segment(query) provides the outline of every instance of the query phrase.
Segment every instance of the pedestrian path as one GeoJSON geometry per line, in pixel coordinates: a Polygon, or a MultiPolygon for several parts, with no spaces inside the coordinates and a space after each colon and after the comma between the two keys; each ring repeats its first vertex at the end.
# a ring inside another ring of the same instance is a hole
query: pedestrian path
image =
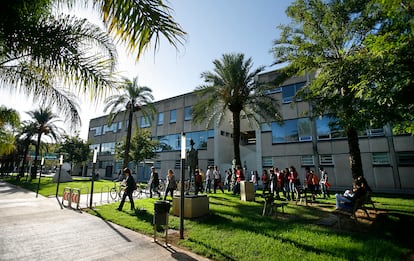
{"type": "MultiPolygon", "coordinates": [[[[61,199],[47,198],[39,195],[36,199],[36,193],[0,181],[0,260],[86,260],[170,260],[209,260],[193,253],[174,247],[169,247],[153,242],[152,238],[103,220],[99,218],[80,211],[74,211],[68,208],[62,208],[60,204],[61,199]]],[[[100,199],[98,195],[93,201],[100,205],[100,199]]]]}

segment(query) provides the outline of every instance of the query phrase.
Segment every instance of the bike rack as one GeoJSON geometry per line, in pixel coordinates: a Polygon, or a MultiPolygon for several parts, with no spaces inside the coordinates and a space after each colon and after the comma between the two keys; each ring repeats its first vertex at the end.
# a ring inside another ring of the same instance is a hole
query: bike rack
{"type": "Polygon", "coordinates": [[[107,203],[110,203],[109,198],[110,194],[110,190],[109,186],[103,186],[101,189],[101,194],[100,201],[102,204],[102,196],[105,188],[107,191],[107,203]]]}
{"type": "Polygon", "coordinates": [[[85,186],[82,186],[80,189],[81,192],[83,188],[84,189],[86,190],[86,193],[85,193],[87,197],[86,198],[86,206],[90,205],[89,204],[89,196],[90,192],[89,194],[89,188],[85,186]]]}

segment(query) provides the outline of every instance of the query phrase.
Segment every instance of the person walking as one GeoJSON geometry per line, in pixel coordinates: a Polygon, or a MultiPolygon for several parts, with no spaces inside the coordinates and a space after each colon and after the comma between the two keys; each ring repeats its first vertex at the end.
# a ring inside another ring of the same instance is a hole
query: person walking
{"type": "Polygon", "coordinates": [[[154,166],[152,166],[151,169],[151,174],[149,182],[148,181],[149,186],[150,198],[152,198],[152,193],[154,192],[158,194],[159,198],[161,198],[161,195],[159,191],[158,192],[159,182],[159,176],[157,172],[156,171],[154,166]]]}
{"type": "Polygon", "coordinates": [[[213,173],[214,179],[214,187],[213,189],[215,194],[218,187],[224,194],[224,190],[222,184],[222,179],[221,174],[219,170],[217,165],[215,166],[214,167],[213,173]]]}
{"type": "Polygon", "coordinates": [[[295,194],[297,190],[297,187],[300,183],[298,179],[298,174],[294,166],[290,166],[289,171],[289,177],[288,175],[289,183],[289,190],[291,194],[291,200],[295,200],[295,194]]]}
{"type": "Polygon", "coordinates": [[[195,172],[195,195],[198,195],[199,192],[203,193],[203,184],[202,177],[198,169],[196,169],[195,172]]]}
{"type": "Polygon", "coordinates": [[[329,182],[328,181],[328,174],[326,170],[321,166],[319,166],[320,178],[320,187],[322,195],[324,199],[326,198],[330,198],[329,192],[328,190],[330,186],[329,182]]]}
{"type": "Polygon", "coordinates": [[[129,168],[126,168],[122,171],[125,173],[126,177],[126,185],[124,193],[120,204],[117,210],[122,211],[127,195],[128,196],[131,206],[131,210],[133,210],[135,209],[132,194],[133,192],[136,188],[136,184],[134,179],[131,174],[131,172],[129,168]]]}
{"type": "Polygon", "coordinates": [[[214,178],[213,170],[213,166],[208,166],[208,168],[205,174],[205,184],[206,182],[205,189],[206,193],[211,193],[211,184],[214,178]]]}
{"type": "Polygon", "coordinates": [[[166,200],[167,195],[170,191],[171,197],[172,199],[173,197],[174,191],[177,187],[177,186],[174,173],[172,169],[169,169],[167,175],[167,182],[165,191],[164,196],[164,200],[166,200]]]}

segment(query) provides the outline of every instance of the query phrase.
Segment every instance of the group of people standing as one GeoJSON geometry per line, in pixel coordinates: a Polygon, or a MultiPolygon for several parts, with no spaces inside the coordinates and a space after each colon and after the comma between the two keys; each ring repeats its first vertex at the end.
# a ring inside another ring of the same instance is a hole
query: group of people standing
{"type": "Polygon", "coordinates": [[[326,171],[323,167],[319,167],[320,176],[318,176],[315,171],[307,167],[305,175],[304,186],[301,184],[297,170],[294,166],[289,166],[291,167],[279,170],[277,167],[263,170],[261,177],[259,177],[257,171],[252,171],[252,176],[250,181],[254,183],[256,190],[260,180],[263,185],[263,193],[270,193],[279,200],[281,192],[287,200],[295,200],[298,189],[303,188],[312,193],[312,199],[315,200],[316,194],[320,191],[324,198],[329,197],[329,192],[328,190],[330,186],[328,180],[328,175],[326,171]]]}
{"type": "Polygon", "coordinates": [[[196,195],[201,192],[211,193],[213,188],[213,192],[216,193],[217,189],[220,189],[224,194],[224,191],[222,181],[222,176],[218,166],[208,166],[206,172],[204,173],[202,169],[196,169],[195,172],[195,193],[196,195]]]}

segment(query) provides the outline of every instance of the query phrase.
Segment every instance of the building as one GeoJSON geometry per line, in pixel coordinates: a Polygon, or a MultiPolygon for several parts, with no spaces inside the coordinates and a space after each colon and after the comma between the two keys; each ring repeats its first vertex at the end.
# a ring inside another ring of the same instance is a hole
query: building
{"type": "MultiPolygon", "coordinates": [[[[352,179],[349,161],[347,140],[342,131],[329,125],[329,118],[323,117],[312,119],[303,116],[310,109],[310,104],[303,101],[292,103],[294,95],[314,75],[307,75],[290,79],[268,93],[280,101],[280,109],[285,123],[280,125],[275,122],[262,123],[260,128],[249,127],[246,120],[242,120],[240,149],[243,168],[250,178],[250,171],[257,170],[260,174],[262,169],[274,166],[280,169],[295,165],[303,182],[305,174],[305,166],[315,170],[320,164],[327,170],[330,182],[334,188],[342,190],[351,186],[352,179]]],[[[153,103],[158,112],[154,123],[150,124],[137,112],[138,124],[134,121],[133,129],[137,125],[141,128],[149,128],[154,139],[158,139],[163,145],[155,159],[149,159],[138,164],[130,164],[138,180],[149,180],[150,166],[154,165],[162,177],[166,176],[167,171],[170,167],[178,174],[181,167],[180,163],[181,133],[185,131],[187,139],[193,139],[198,150],[199,167],[205,170],[208,165],[218,165],[222,172],[232,166],[233,155],[231,118],[230,114],[221,125],[208,128],[204,125],[193,125],[191,119],[191,109],[198,99],[194,93],[188,93],[153,103]]],[[[404,193],[414,193],[414,137],[410,135],[393,135],[389,125],[382,128],[361,130],[359,141],[365,177],[374,191],[404,193]]],[[[126,134],[126,123],[120,114],[111,126],[106,125],[107,116],[96,118],[90,121],[88,140],[93,148],[98,147],[99,157],[97,168],[101,177],[115,178],[122,164],[114,159],[115,146],[126,134]]],[[[270,82],[278,72],[273,71],[259,75],[259,82],[270,82]]],[[[189,141],[186,148],[189,149],[189,141]]]]}

